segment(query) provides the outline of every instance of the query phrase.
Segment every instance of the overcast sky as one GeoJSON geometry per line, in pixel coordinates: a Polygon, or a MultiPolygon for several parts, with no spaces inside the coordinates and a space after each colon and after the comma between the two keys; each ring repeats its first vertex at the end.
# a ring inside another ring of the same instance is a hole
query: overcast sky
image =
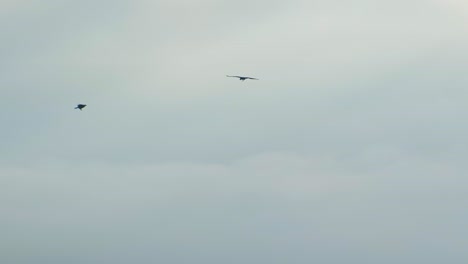
{"type": "Polygon", "coordinates": [[[320,264],[468,263],[468,176],[468,88],[468,2],[460,0],[350,1],[326,0],[248,0],[228,1],[201,0],[0,0],[0,8],[0,103],[0,264],[91,264],[112,263],[217,264],[221,263],[320,264]],[[250,75],[261,80],[243,82],[225,75],[250,75]],[[80,102],[89,105],[82,111],[72,109],[80,102]]]}

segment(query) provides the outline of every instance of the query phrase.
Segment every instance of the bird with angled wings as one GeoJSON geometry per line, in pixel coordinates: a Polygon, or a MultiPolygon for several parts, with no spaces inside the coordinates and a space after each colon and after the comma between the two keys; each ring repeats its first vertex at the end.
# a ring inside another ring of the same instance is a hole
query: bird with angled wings
{"type": "Polygon", "coordinates": [[[244,81],[248,79],[253,80],[259,80],[259,79],[251,77],[239,76],[231,76],[227,75],[225,76],[230,77],[239,78],[239,80],[244,81]]]}
{"type": "Polygon", "coordinates": [[[86,104],[78,104],[75,108],[75,109],[79,109],[81,111],[85,106],[86,108],[86,104]]]}

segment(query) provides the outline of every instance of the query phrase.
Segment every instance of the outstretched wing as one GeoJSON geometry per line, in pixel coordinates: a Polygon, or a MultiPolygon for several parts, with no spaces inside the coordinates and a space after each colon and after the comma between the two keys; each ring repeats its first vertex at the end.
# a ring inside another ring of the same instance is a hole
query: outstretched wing
{"type": "Polygon", "coordinates": [[[228,77],[242,78],[244,77],[241,76],[233,76],[225,75],[228,77]]]}
{"type": "Polygon", "coordinates": [[[246,77],[247,79],[258,80],[260,79],[250,77],[246,77]]]}

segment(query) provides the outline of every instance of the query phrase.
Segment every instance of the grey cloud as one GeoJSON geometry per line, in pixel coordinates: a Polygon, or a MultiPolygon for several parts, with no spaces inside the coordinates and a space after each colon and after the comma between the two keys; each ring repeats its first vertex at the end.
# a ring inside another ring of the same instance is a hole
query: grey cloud
{"type": "Polygon", "coordinates": [[[132,263],[136,262],[195,263],[243,262],[296,263],[415,263],[466,263],[465,221],[466,128],[466,30],[465,5],[456,1],[394,1],[389,3],[362,0],[343,3],[336,1],[254,1],[227,2],[211,1],[54,1],[2,2],[0,10],[3,45],[0,77],[2,110],[0,114],[0,206],[5,214],[1,221],[0,263],[132,263]],[[242,82],[224,77],[228,74],[243,74],[258,77],[260,81],[242,82]],[[72,109],[78,102],[89,105],[82,112],[72,109]]]}
{"type": "Polygon", "coordinates": [[[363,258],[390,263],[396,260],[406,263],[425,260],[435,264],[441,259],[440,254],[449,254],[454,260],[466,257],[464,249],[458,246],[463,237],[463,219],[466,215],[461,209],[466,198],[462,188],[453,188],[452,182],[462,180],[461,172],[440,167],[431,161],[412,156],[389,158],[375,152],[372,159],[389,163],[375,171],[368,170],[372,162],[365,159],[359,163],[329,158],[306,156],[289,153],[267,153],[228,164],[174,163],[117,167],[104,165],[72,167],[53,163],[27,169],[11,168],[2,172],[2,207],[7,214],[2,219],[2,226],[9,226],[3,231],[9,238],[1,258],[17,263],[45,262],[96,263],[100,261],[126,263],[134,260],[178,263],[187,260],[210,263],[224,259],[234,262],[243,260],[249,263],[268,261],[275,263],[294,260],[301,264],[316,261],[338,263],[344,260],[359,262],[363,258]],[[437,251],[422,252],[436,246],[437,251]]]}

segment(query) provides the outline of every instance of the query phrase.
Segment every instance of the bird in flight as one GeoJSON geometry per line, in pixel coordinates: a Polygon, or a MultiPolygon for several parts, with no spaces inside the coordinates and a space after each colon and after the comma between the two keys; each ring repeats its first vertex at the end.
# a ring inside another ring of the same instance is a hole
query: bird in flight
{"type": "Polygon", "coordinates": [[[247,79],[255,80],[259,80],[256,78],[249,77],[239,76],[231,76],[227,75],[225,76],[230,77],[239,78],[239,80],[244,81],[247,79]]]}
{"type": "Polygon", "coordinates": [[[86,108],[86,104],[78,104],[75,108],[75,109],[79,109],[81,111],[85,106],[86,108]]]}

